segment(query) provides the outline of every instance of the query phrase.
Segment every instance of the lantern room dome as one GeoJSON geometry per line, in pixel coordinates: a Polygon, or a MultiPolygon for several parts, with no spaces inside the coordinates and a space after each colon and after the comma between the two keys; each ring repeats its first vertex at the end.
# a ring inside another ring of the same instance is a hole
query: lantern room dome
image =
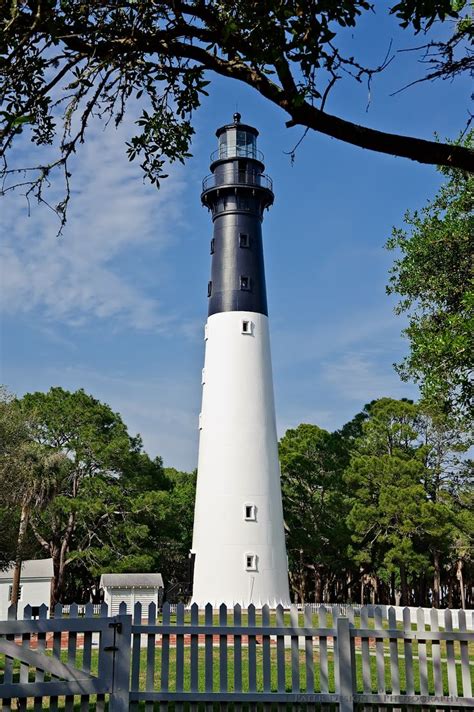
{"type": "Polygon", "coordinates": [[[212,160],[223,160],[231,158],[248,158],[263,161],[263,154],[257,150],[257,142],[258,130],[251,126],[240,122],[241,115],[236,111],[233,123],[225,125],[216,130],[216,135],[218,138],[218,149],[212,157],[212,160]]]}

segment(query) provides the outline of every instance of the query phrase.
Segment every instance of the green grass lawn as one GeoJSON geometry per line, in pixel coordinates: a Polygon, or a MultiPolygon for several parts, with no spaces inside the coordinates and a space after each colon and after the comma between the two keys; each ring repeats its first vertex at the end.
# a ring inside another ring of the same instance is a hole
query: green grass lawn
{"type": "MultiPolygon", "coordinates": [[[[256,651],[257,667],[257,689],[263,691],[263,648],[259,644],[256,651]]],[[[176,649],[170,649],[169,687],[172,691],[176,689],[176,649]]],[[[213,648],[213,677],[214,691],[219,689],[220,670],[219,663],[219,649],[213,648]]],[[[161,689],[161,648],[155,650],[155,661],[154,688],[161,689]]],[[[231,692],[234,688],[234,649],[229,647],[228,654],[228,688],[231,692]]],[[[190,690],[190,649],[185,647],[184,656],[184,690],[190,690]]],[[[299,651],[300,691],[306,691],[306,664],[304,651],[299,651]]],[[[248,648],[242,648],[242,684],[244,690],[248,689],[248,648]]],[[[286,690],[291,692],[291,651],[287,649],[285,653],[285,673],[286,690]]],[[[335,692],[334,677],[334,660],[332,651],[328,652],[328,674],[329,692],[335,692]]],[[[139,690],[146,690],[146,651],[141,652],[139,690]]],[[[276,691],[277,683],[276,649],[271,647],[271,688],[276,691]]],[[[360,651],[356,651],[357,692],[363,692],[362,673],[362,658],[360,651]]],[[[204,650],[200,647],[198,664],[199,674],[199,690],[204,692],[204,650]]],[[[316,650],[313,657],[314,663],[315,691],[321,692],[319,656],[316,650]]],[[[391,692],[390,659],[385,656],[384,661],[385,684],[387,692],[391,692]]],[[[415,693],[420,691],[418,658],[414,657],[413,664],[415,687],[415,693]]],[[[373,692],[377,691],[375,656],[371,655],[370,663],[373,692]]],[[[405,662],[403,658],[399,660],[400,685],[403,693],[405,689],[405,662]]],[[[429,659],[428,664],[428,678],[429,694],[434,694],[433,667],[429,659]]],[[[441,662],[444,693],[448,695],[447,664],[445,660],[441,662]]],[[[458,663],[456,669],[458,684],[458,690],[462,690],[461,667],[458,663]]],[[[471,667],[471,678],[474,686],[474,667],[471,667]]]]}
{"type": "MultiPolygon", "coordinates": [[[[148,688],[161,689],[161,647],[154,648],[154,674],[148,682],[148,688]]],[[[147,690],[147,650],[142,648],[140,656],[140,673],[138,689],[142,691],[147,690]]],[[[263,645],[256,645],[257,676],[256,674],[257,690],[263,691],[263,645]]],[[[229,646],[228,651],[227,675],[228,691],[234,691],[234,648],[229,646]]],[[[176,648],[170,648],[169,691],[176,691],[176,648]]],[[[248,647],[242,647],[242,689],[248,690],[249,680],[248,647]]],[[[191,686],[190,673],[190,647],[184,647],[184,690],[189,691],[191,686]]],[[[219,650],[215,647],[213,651],[213,688],[218,691],[220,682],[219,650]]],[[[300,678],[299,691],[306,692],[306,663],[304,651],[299,651],[299,670],[300,678]]],[[[205,691],[204,673],[204,662],[205,650],[201,647],[198,651],[198,669],[199,691],[205,691]]],[[[285,649],[285,686],[287,691],[291,691],[291,650],[285,649]]],[[[271,689],[277,691],[277,675],[276,650],[273,646],[270,651],[271,657],[271,689]]],[[[335,692],[333,653],[331,649],[328,653],[328,682],[329,692],[335,692]]],[[[313,654],[314,666],[315,692],[321,691],[319,655],[316,647],[313,654]]],[[[356,666],[357,692],[363,692],[362,673],[362,658],[360,651],[356,651],[356,666]]],[[[390,661],[387,655],[384,659],[385,686],[387,693],[391,692],[391,682],[390,661]]],[[[414,654],[413,667],[415,686],[415,692],[420,692],[419,665],[414,644],[414,654]]],[[[372,691],[377,692],[376,665],[375,657],[372,651],[370,660],[372,691]]],[[[400,656],[399,661],[400,685],[402,693],[405,689],[405,660],[400,656]]],[[[459,650],[455,649],[457,662],[456,667],[458,690],[462,693],[462,682],[459,650]]],[[[428,659],[428,682],[429,694],[434,694],[433,668],[432,661],[428,659]]],[[[442,658],[443,693],[448,695],[447,664],[442,658]]],[[[98,653],[93,649],[92,656],[92,672],[97,672],[98,653]]],[[[15,662],[13,679],[17,680],[19,675],[19,664],[15,662]]],[[[78,651],[76,662],[80,668],[82,663],[82,651],[78,651]]],[[[471,676],[474,687],[474,668],[471,666],[471,676]]],[[[61,658],[66,661],[67,655],[64,651],[61,658]]],[[[4,667],[1,661],[0,670],[4,667]]],[[[431,650],[427,656],[431,658],[431,650]]],[[[34,680],[33,672],[30,677],[34,680]]]]}

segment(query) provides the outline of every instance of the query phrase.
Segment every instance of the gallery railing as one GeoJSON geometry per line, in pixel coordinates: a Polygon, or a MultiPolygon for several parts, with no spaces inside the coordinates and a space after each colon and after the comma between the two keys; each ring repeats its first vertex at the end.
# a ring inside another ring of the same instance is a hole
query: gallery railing
{"type": "Polygon", "coordinates": [[[202,191],[204,192],[210,189],[218,186],[233,185],[237,185],[256,186],[265,188],[273,192],[273,181],[268,175],[250,171],[242,171],[236,170],[234,171],[227,171],[221,175],[211,174],[205,177],[202,184],[202,191]]]}

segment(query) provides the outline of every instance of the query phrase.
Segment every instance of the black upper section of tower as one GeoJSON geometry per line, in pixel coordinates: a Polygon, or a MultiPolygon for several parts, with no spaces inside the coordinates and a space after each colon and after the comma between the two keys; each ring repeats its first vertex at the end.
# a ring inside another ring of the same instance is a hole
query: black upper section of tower
{"type": "Polygon", "coordinates": [[[240,114],[234,113],[234,122],[217,129],[218,148],[211,156],[211,174],[203,180],[202,202],[211,211],[214,227],[211,249],[212,260],[210,281],[208,287],[209,315],[226,311],[250,311],[268,315],[261,226],[264,209],[269,207],[274,199],[272,181],[264,172],[263,154],[257,149],[256,140],[259,133],[255,128],[240,122],[240,114]]]}

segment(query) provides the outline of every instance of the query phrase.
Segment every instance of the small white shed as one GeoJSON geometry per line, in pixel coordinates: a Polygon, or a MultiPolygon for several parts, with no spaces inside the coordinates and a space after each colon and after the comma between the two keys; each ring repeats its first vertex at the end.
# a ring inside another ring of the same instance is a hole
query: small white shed
{"type": "Polygon", "coordinates": [[[127,606],[127,613],[132,613],[136,603],[140,602],[142,606],[142,617],[147,619],[148,607],[152,601],[158,607],[161,602],[163,590],[163,579],[161,574],[157,573],[128,573],[126,574],[102,574],[100,581],[100,586],[104,592],[104,601],[109,606],[109,615],[115,615],[119,613],[119,607],[120,603],[125,602],[127,606]]]}
{"type": "MultiPolygon", "coordinates": [[[[22,617],[24,608],[28,603],[32,606],[39,606],[45,603],[49,608],[50,602],[51,585],[53,576],[53,563],[52,559],[45,559],[41,560],[27,560],[23,562],[22,567],[20,581],[20,592],[18,604],[18,617],[22,617]]],[[[14,566],[8,569],[0,572],[0,620],[6,620],[11,598],[14,566]]]]}

